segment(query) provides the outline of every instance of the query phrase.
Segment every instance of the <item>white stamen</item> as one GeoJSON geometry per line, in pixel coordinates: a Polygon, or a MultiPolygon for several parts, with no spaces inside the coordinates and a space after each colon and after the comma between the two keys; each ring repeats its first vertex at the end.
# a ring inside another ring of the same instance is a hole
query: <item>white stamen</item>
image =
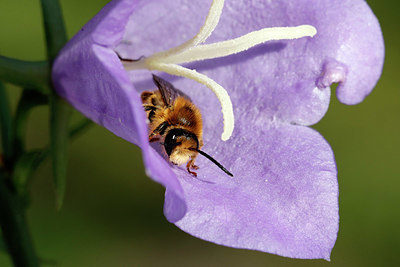
{"type": "Polygon", "coordinates": [[[312,37],[316,34],[316,30],[313,26],[307,25],[303,25],[295,27],[283,27],[267,28],[249,33],[243,36],[230,40],[214,43],[213,44],[199,45],[191,48],[179,54],[172,55],[166,58],[163,62],[168,63],[173,63],[177,64],[197,61],[202,60],[222,57],[238,53],[247,50],[252,47],[272,40],[284,40],[300,38],[307,36],[312,37]]]}
{"type": "Polygon", "coordinates": [[[199,31],[193,38],[178,46],[165,51],[160,52],[138,61],[123,61],[123,65],[127,71],[131,70],[144,69],[163,71],[167,73],[192,79],[206,86],[214,92],[221,104],[224,121],[224,129],[221,138],[224,142],[231,137],[234,127],[234,117],[232,103],[228,93],[223,87],[203,74],[197,72],[197,71],[185,68],[177,64],[222,57],[238,53],[246,50],[256,45],[272,40],[281,40],[294,39],[308,36],[313,37],[317,31],[313,26],[307,25],[303,25],[295,27],[287,27],[265,28],[234,39],[211,44],[201,45],[213,32],[219,21],[224,3],[224,0],[213,0],[212,4],[205,22],[199,31]]]}
{"type": "Polygon", "coordinates": [[[192,47],[194,47],[206,41],[213,31],[218,24],[222,11],[224,4],[224,0],[214,0],[211,5],[209,12],[205,21],[203,25],[198,32],[193,38],[178,46],[165,51],[160,52],[152,55],[151,57],[154,59],[159,59],[180,53],[192,47]]]}

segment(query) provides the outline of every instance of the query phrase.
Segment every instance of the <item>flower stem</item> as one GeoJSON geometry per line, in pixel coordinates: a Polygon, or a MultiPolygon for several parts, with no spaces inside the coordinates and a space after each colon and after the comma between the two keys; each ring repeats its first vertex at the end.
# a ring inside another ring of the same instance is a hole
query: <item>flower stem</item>
{"type": "Polygon", "coordinates": [[[50,84],[49,83],[50,79],[49,74],[49,63],[46,61],[37,61],[35,62],[19,60],[2,56],[0,56],[0,80],[14,84],[18,86],[30,88],[39,91],[44,94],[48,94],[50,90],[49,89],[50,84]]]}
{"type": "Polygon", "coordinates": [[[70,139],[79,136],[83,131],[87,130],[89,126],[93,125],[93,121],[89,120],[91,119],[84,118],[69,129],[69,135],[70,139]]]}
{"type": "Polygon", "coordinates": [[[14,132],[15,136],[14,143],[14,152],[17,159],[21,154],[25,152],[25,137],[27,122],[27,118],[32,108],[40,105],[44,105],[48,103],[48,97],[33,90],[25,89],[23,92],[18,104],[15,116],[14,125],[14,132]]]}
{"type": "Polygon", "coordinates": [[[15,266],[34,267],[39,265],[38,259],[36,255],[26,221],[25,206],[25,200],[21,197],[17,196],[15,190],[13,190],[9,179],[4,171],[0,169],[0,223],[4,239],[9,253],[15,266]]]}
{"type": "Polygon", "coordinates": [[[67,41],[67,36],[63,18],[61,8],[58,0],[41,0],[42,13],[46,39],[47,51],[48,59],[52,62],[67,41]]]}
{"type": "Polygon", "coordinates": [[[8,101],[8,97],[4,86],[2,82],[0,82],[0,122],[1,132],[3,151],[3,159],[7,168],[14,158],[14,152],[13,148],[14,138],[13,126],[10,108],[8,101]]]}

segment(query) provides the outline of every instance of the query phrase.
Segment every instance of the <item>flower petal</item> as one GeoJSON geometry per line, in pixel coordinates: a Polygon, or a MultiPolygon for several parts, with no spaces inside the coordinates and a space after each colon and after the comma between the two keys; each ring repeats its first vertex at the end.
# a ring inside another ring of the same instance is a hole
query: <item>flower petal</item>
{"type": "MultiPolygon", "coordinates": [[[[226,176],[217,167],[207,165],[205,159],[198,158],[198,178],[189,177],[184,170],[176,170],[184,189],[188,205],[188,210],[184,218],[176,223],[178,227],[194,236],[219,244],[240,248],[259,250],[284,256],[299,258],[323,258],[328,260],[336,239],[338,230],[338,187],[333,153],[324,139],[314,130],[301,126],[283,126],[266,130],[255,129],[251,136],[243,136],[235,142],[235,146],[226,148],[225,153],[235,156],[224,160],[224,164],[231,168],[234,177],[226,176]]],[[[204,146],[207,150],[219,157],[224,156],[216,152],[212,146],[204,146]]]]}
{"type": "MultiPolygon", "coordinates": [[[[348,104],[355,104],[361,102],[365,96],[369,94],[375,85],[381,73],[384,54],[383,41],[379,23],[364,0],[301,0],[297,1],[287,0],[263,1],[226,1],[219,25],[209,39],[208,43],[230,39],[264,27],[283,26],[293,26],[308,24],[315,26],[318,31],[316,37],[269,43],[232,56],[191,64],[190,67],[206,74],[227,89],[232,98],[253,97],[253,101],[248,104],[248,109],[257,109],[267,121],[277,119],[283,122],[309,125],[318,122],[325,113],[329,105],[330,91],[328,87],[335,82],[339,82],[337,93],[339,100],[348,104]]],[[[170,48],[181,43],[195,35],[204,20],[211,1],[176,0],[177,1],[146,1],[139,4],[128,24],[124,39],[117,49],[124,57],[137,58],[170,48]]],[[[189,81],[183,81],[181,87],[189,87],[189,81]]],[[[204,88],[200,85],[190,86],[195,90],[204,88]]]]}
{"type": "Polygon", "coordinates": [[[122,12],[132,5],[133,1],[115,1],[108,5],[72,39],[62,51],[53,66],[53,81],[57,92],[83,114],[122,138],[141,147],[147,172],[149,176],[166,187],[170,195],[174,197],[171,206],[175,207],[175,213],[166,218],[173,222],[184,216],[186,208],[182,189],[175,175],[165,160],[150,147],[148,140],[148,127],[140,98],[116,54],[111,47],[121,38],[125,24],[124,20],[129,18],[130,12],[122,12]]]}

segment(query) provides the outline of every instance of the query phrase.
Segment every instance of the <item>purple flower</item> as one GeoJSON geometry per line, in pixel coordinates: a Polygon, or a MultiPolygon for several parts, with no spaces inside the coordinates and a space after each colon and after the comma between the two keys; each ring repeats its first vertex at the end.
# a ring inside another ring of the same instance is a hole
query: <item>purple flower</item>
{"type": "Polygon", "coordinates": [[[140,70],[127,72],[115,52],[125,58],[136,59],[172,48],[195,36],[207,15],[211,1],[176,0],[172,1],[122,0],[111,2],[76,35],[61,52],[54,65],[53,77],[58,93],[86,116],[123,138],[141,147],[147,174],[153,179],[166,187],[164,210],[166,218],[191,235],[219,244],[239,248],[253,249],[295,258],[329,258],[338,233],[338,194],[337,173],[333,153],[329,145],[320,134],[307,126],[318,122],[328,109],[331,83],[338,83],[337,94],[340,101],[347,104],[359,103],[371,92],[381,74],[384,52],[382,35],[376,19],[364,0],[324,0],[226,1],[219,24],[206,43],[212,43],[231,39],[266,27],[312,25],[319,31],[314,38],[270,42],[231,56],[192,63],[186,66],[208,76],[225,88],[229,94],[233,105],[235,124],[232,137],[226,142],[221,141],[222,123],[221,108],[215,96],[201,84],[189,79],[157,73],[186,93],[200,109],[203,115],[204,151],[213,156],[233,173],[235,177],[230,177],[204,158],[199,157],[196,162],[199,167],[197,179],[187,173],[186,169],[173,166],[149,144],[146,120],[139,95],[142,90],[154,90],[150,70],[140,70]]]}

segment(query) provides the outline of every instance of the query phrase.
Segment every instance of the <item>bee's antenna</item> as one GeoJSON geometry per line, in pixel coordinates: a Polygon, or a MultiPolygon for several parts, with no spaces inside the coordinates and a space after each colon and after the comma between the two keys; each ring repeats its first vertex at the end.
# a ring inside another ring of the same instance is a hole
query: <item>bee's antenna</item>
{"type": "Polygon", "coordinates": [[[233,174],[230,172],[218,162],[216,160],[206,153],[198,149],[194,148],[189,148],[189,150],[192,150],[197,152],[211,161],[227,174],[228,174],[228,175],[233,177],[233,174]]]}

